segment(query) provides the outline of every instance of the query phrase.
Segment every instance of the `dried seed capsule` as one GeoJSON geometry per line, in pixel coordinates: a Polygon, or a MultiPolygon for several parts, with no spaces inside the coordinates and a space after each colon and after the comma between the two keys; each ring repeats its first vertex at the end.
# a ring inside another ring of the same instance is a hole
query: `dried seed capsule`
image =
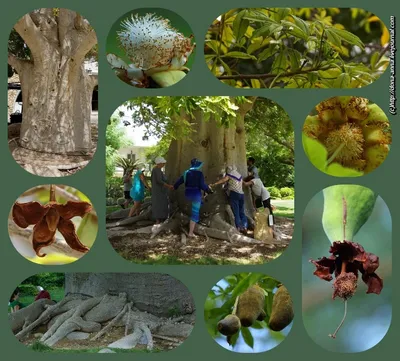
{"type": "Polygon", "coordinates": [[[218,322],[217,327],[218,331],[222,334],[226,336],[230,336],[236,334],[239,330],[241,326],[241,324],[239,318],[235,315],[230,314],[225,317],[225,318],[218,322]]]}
{"type": "Polygon", "coordinates": [[[269,322],[269,328],[274,331],[281,331],[291,323],[294,317],[293,305],[291,297],[285,286],[281,286],[275,294],[273,299],[272,310],[269,322]]]}
{"type": "Polygon", "coordinates": [[[264,292],[260,287],[255,285],[247,289],[243,294],[239,296],[239,299],[237,307],[237,311],[236,315],[238,316],[243,327],[251,327],[256,320],[263,320],[266,315],[264,309],[265,296],[264,292]]]}

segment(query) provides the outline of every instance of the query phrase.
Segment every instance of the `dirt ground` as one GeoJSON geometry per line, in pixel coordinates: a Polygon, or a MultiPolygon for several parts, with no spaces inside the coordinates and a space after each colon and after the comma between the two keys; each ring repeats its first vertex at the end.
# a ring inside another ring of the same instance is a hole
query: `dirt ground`
{"type": "Polygon", "coordinates": [[[131,234],[119,237],[115,235],[110,241],[115,250],[123,257],[128,260],[139,263],[159,263],[224,264],[260,264],[268,262],[278,257],[288,246],[292,237],[294,226],[294,219],[275,217],[275,226],[283,235],[282,240],[272,245],[268,244],[233,244],[227,241],[217,240],[200,236],[195,239],[187,239],[186,245],[182,244],[180,234],[166,233],[151,239],[149,235],[137,235],[131,234]]]}
{"type": "MultiPolygon", "coordinates": [[[[108,345],[124,337],[125,335],[125,327],[114,327],[112,330],[99,339],[91,342],[91,339],[96,333],[90,334],[89,338],[85,340],[69,340],[65,338],[52,347],[52,349],[57,350],[78,350],[103,348],[107,348],[108,345]]],[[[178,345],[169,341],[153,338],[154,345],[154,349],[163,351],[173,349],[178,345]]],[[[26,346],[30,346],[39,340],[43,333],[34,333],[25,339],[23,342],[26,346]]],[[[135,348],[137,350],[146,350],[146,345],[142,345],[138,344],[135,348]]],[[[181,342],[185,340],[181,338],[173,337],[181,342]]]]}

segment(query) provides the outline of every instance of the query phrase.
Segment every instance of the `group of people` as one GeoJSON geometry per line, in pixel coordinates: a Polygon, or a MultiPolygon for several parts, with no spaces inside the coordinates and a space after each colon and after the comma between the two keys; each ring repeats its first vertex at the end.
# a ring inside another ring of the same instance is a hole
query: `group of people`
{"type": "MultiPolygon", "coordinates": [[[[21,309],[25,307],[25,304],[21,303],[19,299],[20,297],[20,289],[16,288],[11,296],[9,301],[9,305],[11,312],[12,313],[16,312],[21,309]]],[[[35,297],[34,301],[38,301],[37,300],[46,298],[47,299],[51,299],[50,293],[42,287],[41,286],[37,286],[38,293],[35,297]]]]}
{"type": "Polygon", "coordinates": [[[257,168],[255,164],[255,159],[251,157],[247,160],[248,170],[248,174],[244,177],[239,173],[235,165],[228,166],[224,175],[216,183],[206,185],[202,170],[203,162],[196,158],[192,159],[190,166],[177,180],[173,185],[168,182],[162,169],[166,164],[167,161],[162,157],[157,157],[151,175],[151,187],[149,186],[143,173],[143,168],[139,167],[134,176],[132,177],[133,170],[128,171],[124,176],[124,182],[125,206],[126,208],[133,199],[134,204],[130,210],[129,216],[139,215],[145,196],[145,189],[151,190],[152,210],[152,216],[158,225],[169,217],[169,205],[168,190],[176,190],[183,184],[185,187],[185,197],[187,201],[191,202],[191,216],[188,237],[195,237],[194,232],[196,224],[200,219],[200,210],[203,197],[203,193],[210,194],[214,192],[213,188],[222,183],[225,187],[226,191],[232,211],[234,215],[236,228],[242,233],[247,234],[248,224],[245,212],[244,197],[244,192],[243,187],[248,185],[251,189],[254,205],[256,209],[262,206],[269,209],[270,213],[273,214],[269,193],[259,177],[257,168]]]}

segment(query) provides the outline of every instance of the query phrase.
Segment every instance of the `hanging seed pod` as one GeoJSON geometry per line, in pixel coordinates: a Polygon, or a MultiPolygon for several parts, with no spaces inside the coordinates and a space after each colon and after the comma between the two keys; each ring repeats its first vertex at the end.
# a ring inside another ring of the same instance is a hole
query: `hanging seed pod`
{"type": "Polygon", "coordinates": [[[247,289],[244,293],[239,296],[236,315],[238,316],[243,327],[251,327],[256,320],[262,321],[266,316],[264,309],[265,295],[263,290],[259,286],[255,285],[247,289]]]}
{"type": "Polygon", "coordinates": [[[240,320],[236,315],[230,314],[225,317],[225,318],[218,322],[217,327],[218,331],[223,335],[227,336],[231,336],[235,334],[240,330],[241,324],[240,320]]]}
{"type": "Polygon", "coordinates": [[[290,295],[286,287],[282,285],[275,294],[273,299],[272,310],[269,322],[269,328],[274,331],[281,331],[291,323],[294,317],[294,313],[292,300],[290,295]]]}

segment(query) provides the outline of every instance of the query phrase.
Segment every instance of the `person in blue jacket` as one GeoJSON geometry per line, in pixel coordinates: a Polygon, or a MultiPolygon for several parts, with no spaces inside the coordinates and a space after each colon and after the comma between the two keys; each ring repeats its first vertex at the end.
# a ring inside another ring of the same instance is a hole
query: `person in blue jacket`
{"type": "Polygon", "coordinates": [[[212,193],[211,188],[205,183],[204,176],[201,170],[203,163],[195,157],[191,162],[191,167],[187,170],[184,173],[176,182],[174,185],[174,190],[178,189],[180,185],[185,184],[185,195],[186,199],[192,203],[191,218],[189,228],[189,237],[194,237],[194,229],[197,222],[198,224],[200,217],[200,210],[202,199],[202,191],[208,193],[212,193]]]}

